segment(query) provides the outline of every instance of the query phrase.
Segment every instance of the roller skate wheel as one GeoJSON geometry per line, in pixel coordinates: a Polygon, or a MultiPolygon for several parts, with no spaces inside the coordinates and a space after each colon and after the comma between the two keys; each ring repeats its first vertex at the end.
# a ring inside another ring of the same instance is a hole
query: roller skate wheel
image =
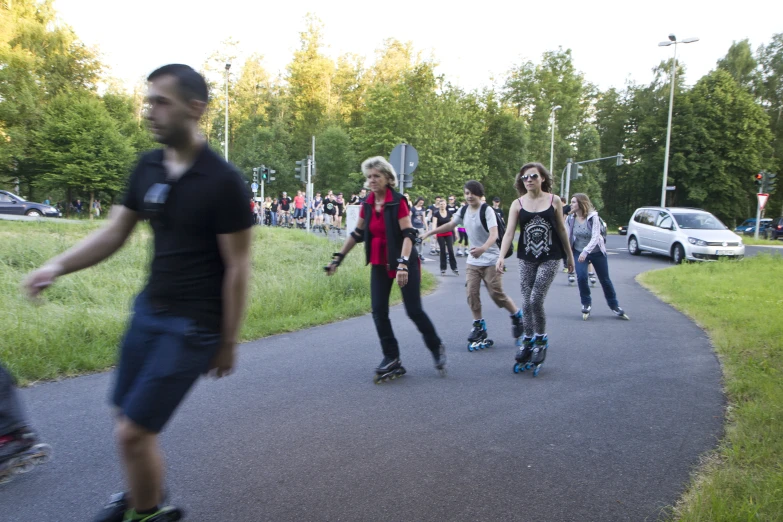
{"type": "Polygon", "coordinates": [[[52,457],[52,449],[50,445],[46,444],[38,444],[31,449],[31,452],[33,452],[33,458],[36,464],[42,464],[46,463],[50,461],[52,457]]]}
{"type": "Polygon", "coordinates": [[[533,377],[536,377],[538,375],[540,370],[540,366],[538,366],[534,369],[533,373],[533,377]]]}
{"type": "Polygon", "coordinates": [[[475,351],[474,350],[474,343],[468,343],[467,348],[469,352],[475,351]]]}
{"type": "Polygon", "coordinates": [[[1,472],[0,473],[0,485],[2,485],[10,483],[13,479],[13,477],[14,473],[10,467],[1,472]]]}
{"type": "Polygon", "coordinates": [[[486,347],[490,347],[494,345],[494,341],[492,340],[487,340],[486,343],[486,347]]]}
{"type": "Polygon", "coordinates": [[[585,321],[589,318],[589,314],[584,314],[583,312],[582,317],[583,315],[583,321],[585,321]]]}
{"type": "Polygon", "coordinates": [[[520,364],[518,363],[516,363],[513,368],[514,373],[520,373],[520,364]]]}
{"type": "Polygon", "coordinates": [[[447,373],[445,368],[441,368],[437,370],[439,371],[438,372],[440,377],[445,377],[447,373]]]}
{"type": "Polygon", "coordinates": [[[17,459],[16,463],[12,466],[14,473],[24,474],[32,471],[35,467],[35,462],[33,458],[27,458],[25,459],[21,458],[17,459]]]}

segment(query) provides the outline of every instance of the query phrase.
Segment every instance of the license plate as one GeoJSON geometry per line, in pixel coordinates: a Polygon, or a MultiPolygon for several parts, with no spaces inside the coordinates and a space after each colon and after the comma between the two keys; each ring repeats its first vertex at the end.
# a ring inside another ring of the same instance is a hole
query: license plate
{"type": "Polygon", "coordinates": [[[734,251],[728,250],[717,250],[716,253],[716,255],[721,256],[733,256],[735,255],[734,251]]]}

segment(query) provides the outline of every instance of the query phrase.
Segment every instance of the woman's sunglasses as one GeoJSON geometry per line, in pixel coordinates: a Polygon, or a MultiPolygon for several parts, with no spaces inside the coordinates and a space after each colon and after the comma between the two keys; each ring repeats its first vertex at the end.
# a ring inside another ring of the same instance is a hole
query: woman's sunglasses
{"type": "Polygon", "coordinates": [[[537,173],[533,173],[529,174],[526,174],[521,176],[521,179],[524,181],[529,180],[527,179],[533,180],[537,179],[539,176],[539,174],[537,173]]]}

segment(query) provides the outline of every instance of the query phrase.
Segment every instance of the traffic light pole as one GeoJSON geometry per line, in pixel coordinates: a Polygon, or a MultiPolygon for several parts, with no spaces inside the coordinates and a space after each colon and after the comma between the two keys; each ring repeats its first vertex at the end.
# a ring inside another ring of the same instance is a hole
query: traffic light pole
{"type": "Polygon", "coordinates": [[[311,204],[312,198],[311,189],[312,167],[313,163],[313,159],[309,159],[307,163],[307,174],[306,197],[306,207],[307,205],[306,214],[306,229],[309,234],[310,231],[311,204]]]}
{"type": "MultiPolygon", "coordinates": [[[[761,207],[759,199],[757,195],[757,210],[755,228],[754,237],[755,241],[759,239],[759,233],[761,214],[761,207]]],[[[759,187],[759,194],[762,193],[762,187],[759,187]]]]}

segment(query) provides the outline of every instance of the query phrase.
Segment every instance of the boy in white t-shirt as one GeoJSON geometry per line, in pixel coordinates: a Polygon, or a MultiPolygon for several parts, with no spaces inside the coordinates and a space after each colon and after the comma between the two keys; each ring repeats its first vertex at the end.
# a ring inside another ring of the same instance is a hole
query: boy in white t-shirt
{"type": "Polygon", "coordinates": [[[469,241],[469,254],[466,262],[467,300],[474,319],[473,328],[468,338],[469,350],[480,349],[490,346],[492,342],[487,340],[486,323],[482,316],[480,293],[481,281],[484,281],[490,296],[497,306],[504,308],[511,314],[513,338],[518,338],[523,335],[522,322],[522,312],[516,306],[512,299],[505,294],[502,287],[502,274],[496,271],[495,265],[499,257],[497,216],[493,209],[481,201],[485,189],[480,182],[472,180],[464,184],[464,195],[468,205],[457,211],[450,222],[424,234],[423,239],[435,234],[452,231],[459,225],[465,226],[469,241]],[[480,213],[483,208],[486,228],[482,222],[480,213]]]}

